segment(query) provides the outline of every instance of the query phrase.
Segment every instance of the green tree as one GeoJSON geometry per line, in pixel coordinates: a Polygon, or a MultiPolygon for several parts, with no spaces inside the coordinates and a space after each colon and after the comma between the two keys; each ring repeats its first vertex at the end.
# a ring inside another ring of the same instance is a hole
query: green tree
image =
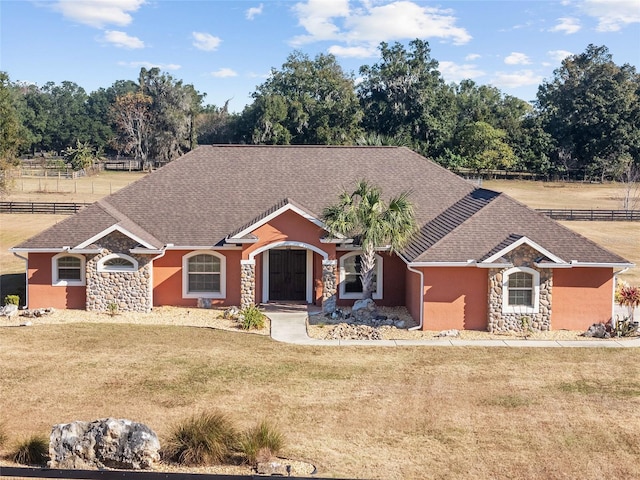
{"type": "Polygon", "coordinates": [[[485,170],[511,167],[515,161],[515,156],[513,151],[509,145],[504,142],[506,134],[503,130],[497,129],[485,122],[480,121],[469,124],[460,132],[458,150],[459,154],[464,160],[464,167],[473,169],[479,172],[485,170]]]}
{"type": "Polygon", "coordinates": [[[14,93],[11,87],[10,79],[7,73],[0,71],[0,196],[6,194],[11,184],[11,179],[10,170],[16,163],[16,156],[21,144],[23,131],[15,104],[14,93]]]}
{"type": "Polygon", "coordinates": [[[223,107],[218,108],[214,105],[208,105],[197,115],[195,123],[198,143],[203,144],[218,144],[237,143],[237,138],[236,133],[238,126],[239,115],[235,114],[229,113],[228,108],[229,101],[226,101],[223,107]]]}
{"type": "Polygon", "coordinates": [[[428,42],[417,39],[409,43],[408,51],[400,42],[390,46],[384,42],[380,44],[381,62],[372,66],[363,66],[359,69],[362,80],[358,87],[358,93],[364,113],[363,126],[367,132],[373,132],[387,137],[400,138],[415,149],[428,156],[436,157],[452,136],[455,119],[455,101],[452,89],[446,85],[438,70],[438,62],[432,58],[428,42]]]}
{"type": "Polygon", "coordinates": [[[270,78],[253,93],[254,102],[243,111],[245,128],[251,129],[245,132],[245,137],[252,143],[283,144],[352,144],[361,132],[359,125],[362,115],[358,100],[355,94],[354,79],[345,74],[333,55],[320,54],[311,60],[306,54],[296,51],[288,57],[281,70],[272,69],[270,78]]]}
{"type": "Polygon", "coordinates": [[[95,150],[89,143],[84,143],[77,141],[75,147],[67,147],[64,152],[64,157],[71,165],[73,170],[76,171],[84,169],[92,166],[97,157],[95,150]]]}
{"type": "Polygon", "coordinates": [[[637,159],[640,147],[640,77],[633,66],[626,64],[619,66],[614,63],[607,47],[589,45],[584,53],[567,57],[562,62],[561,67],[555,70],[552,79],[543,83],[538,90],[536,104],[541,116],[544,129],[553,137],[555,144],[554,161],[567,170],[577,170],[588,176],[601,178],[617,170],[617,164],[626,152],[637,159]]]}
{"type": "Polygon", "coordinates": [[[343,192],[340,196],[338,202],[325,208],[323,212],[323,219],[330,233],[334,235],[356,236],[360,238],[362,248],[360,276],[363,288],[362,299],[371,299],[373,294],[372,283],[375,266],[375,249],[389,245],[392,252],[399,252],[409,243],[417,229],[413,207],[409,199],[409,192],[402,193],[386,202],[382,199],[382,192],[380,188],[369,184],[366,180],[362,180],[357,183],[355,190],[351,193],[343,192]]]}

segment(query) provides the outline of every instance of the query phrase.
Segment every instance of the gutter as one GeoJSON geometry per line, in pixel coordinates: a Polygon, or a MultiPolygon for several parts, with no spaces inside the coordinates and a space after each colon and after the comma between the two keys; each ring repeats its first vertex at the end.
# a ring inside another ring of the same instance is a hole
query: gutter
{"type": "Polygon", "coordinates": [[[24,257],[18,254],[18,253],[14,251],[11,253],[17,257],[25,261],[25,308],[28,308],[29,293],[28,284],[28,257],[24,257]]]}

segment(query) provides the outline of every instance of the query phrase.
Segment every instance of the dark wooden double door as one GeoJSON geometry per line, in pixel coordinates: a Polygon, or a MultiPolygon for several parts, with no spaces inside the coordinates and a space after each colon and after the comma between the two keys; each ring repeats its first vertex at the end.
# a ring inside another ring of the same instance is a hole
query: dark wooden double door
{"type": "Polygon", "coordinates": [[[269,301],[306,301],[306,283],[307,271],[306,273],[307,254],[306,250],[269,250],[269,301]]]}

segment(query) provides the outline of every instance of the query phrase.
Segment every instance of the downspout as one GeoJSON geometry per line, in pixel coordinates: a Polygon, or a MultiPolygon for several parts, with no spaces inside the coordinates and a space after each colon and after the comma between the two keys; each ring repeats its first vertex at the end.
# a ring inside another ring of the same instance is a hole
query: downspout
{"type": "Polygon", "coordinates": [[[28,257],[24,257],[15,252],[12,252],[15,256],[25,261],[25,308],[28,308],[29,291],[28,286],[28,257]]]}
{"type": "Polygon", "coordinates": [[[167,251],[167,247],[170,245],[164,245],[163,249],[161,254],[157,255],[150,260],[150,273],[149,284],[150,292],[151,310],[153,310],[154,302],[154,280],[153,276],[154,268],[154,261],[163,257],[164,257],[167,251]]]}
{"type": "Polygon", "coordinates": [[[611,313],[611,322],[614,327],[616,327],[616,318],[614,317],[615,313],[615,304],[616,306],[615,298],[615,294],[617,287],[618,280],[617,276],[626,272],[631,267],[626,267],[618,272],[614,272],[613,277],[614,281],[613,282],[612,302],[611,313]]]}
{"type": "Polygon", "coordinates": [[[421,271],[414,268],[407,264],[408,271],[419,274],[420,278],[420,312],[419,325],[409,328],[410,331],[422,329],[423,324],[424,298],[424,273],[421,271]]]}

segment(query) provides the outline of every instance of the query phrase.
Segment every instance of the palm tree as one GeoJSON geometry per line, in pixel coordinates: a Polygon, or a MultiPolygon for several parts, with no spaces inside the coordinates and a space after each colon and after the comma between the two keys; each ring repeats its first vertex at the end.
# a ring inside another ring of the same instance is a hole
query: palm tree
{"type": "Polygon", "coordinates": [[[404,192],[389,200],[387,205],[381,197],[382,193],[380,188],[369,184],[366,180],[362,180],[357,183],[354,193],[343,192],[336,204],[326,207],[323,212],[323,219],[328,231],[333,235],[344,235],[350,237],[359,237],[362,248],[360,277],[362,284],[362,299],[371,299],[373,294],[372,288],[373,276],[375,269],[375,249],[390,246],[391,252],[397,253],[407,245],[417,229],[412,205],[408,198],[410,192],[404,192]]]}

